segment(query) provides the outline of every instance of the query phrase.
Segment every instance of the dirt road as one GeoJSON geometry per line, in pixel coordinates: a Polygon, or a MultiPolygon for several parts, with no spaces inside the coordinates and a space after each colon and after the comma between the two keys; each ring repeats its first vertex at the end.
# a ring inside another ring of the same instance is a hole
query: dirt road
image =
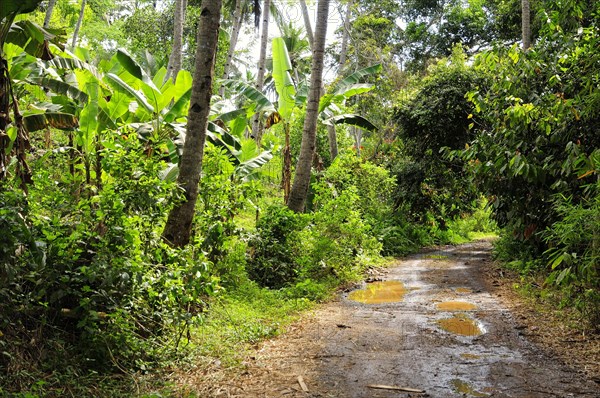
{"type": "Polygon", "coordinates": [[[365,285],[363,290],[346,293],[338,300],[318,310],[307,320],[279,338],[266,343],[248,363],[244,375],[232,379],[214,391],[214,396],[259,397],[484,397],[600,397],[600,385],[584,379],[582,375],[545,355],[526,339],[525,333],[494,295],[487,291],[480,271],[489,261],[490,244],[485,241],[454,247],[448,247],[408,257],[373,279],[382,279],[365,285]]]}

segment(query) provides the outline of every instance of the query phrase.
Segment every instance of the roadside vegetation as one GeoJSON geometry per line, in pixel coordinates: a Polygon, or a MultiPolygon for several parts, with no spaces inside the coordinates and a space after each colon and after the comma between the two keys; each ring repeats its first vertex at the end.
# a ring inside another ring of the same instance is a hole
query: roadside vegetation
{"type": "MultiPolygon", "coordinates": [[[[0,18],[0,395],[20,397],[73,396],[156,397],[182,394],[169,375],[176,369],[206,366],[238,366],[247,347],[282,332],[302,312],[333,296],[338,288],[360,280],[368,269],[426,246],[457,243],[498,234],[495,251],[499,260],[525,277],[542,278],[541,292],[560,291],[560,305],[574,307],[587,330],[598,329],[600,316],[600,157],[598,3],[592,1],[536,2],[532,6],[532,47],[520,48],[521,21],[519,1],[444,2],[441,8],[419,0],[401,7],[393,2],[340,1],[341,12],[352,16],[323,51],[323,63],[311,55],[311,47],[317,54],[324,21],[312,27],[284,19],[285,3],[254,7],[259,2],[175,2],[73,1],[8,0],[0,18]],[[267,73],[264,88],[256,89],[251,56],[236,46],[235,29],[251,34],[262,13],[272,13],[281,37],[271,37],[267,59],[259,59],[267,73]],[[321,85],[324,66],[338,73],[321,85]],[[405,29],[395,25],[397,18],[408,22],[405,29]],[[209,13],[200,12],[209,6],[222,11],[209,13]],[[198,38],[215,46],[197,46],[198,38]],[[314,28],[315,37],[309,41],[306,32],[314,28]],[[426,27],[438,23],[434,33],[426,27]]],[[[317,1],[322,16],[326,1],[317,1]]]]}

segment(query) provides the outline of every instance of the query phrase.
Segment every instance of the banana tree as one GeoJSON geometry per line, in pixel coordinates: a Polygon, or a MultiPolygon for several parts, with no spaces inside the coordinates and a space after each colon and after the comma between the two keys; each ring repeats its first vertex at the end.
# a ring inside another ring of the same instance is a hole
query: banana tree
{"type": "MultiPolygon", "coordinates": [[[[371,122],[362,116],[357,114],[343,114],[340,107],[351,97],[371,91],[374,88],[372,84],[359,83],[366,77],[379,73],[382,68],[380,63],[375,65],[361,69],[351,74],[333,86],[330,93],[326,94],[321,98],[319,106],[320,118],[327,127],[331,159],[333,162],[338,153],[336,125],[341,124],[346,124],[367,131],[375,131],[378,129],[371,122]]],[[[360,143],[356,146],[359,147],[360,143]]]]}
{"type": "MultiPolygon", "coordinates": [[[[49,125],[56,127],[66,126],[67,122],[61,115],[49,113],[45,114],[39,113],[31,115],[30,122],[26,124],[26,119],[19,109],[17,99],[15,95],[9,67],[9,58],[6,52],[15,52],[16,45],[21,45],[21,51],[25,56],[29,54],[44,59],[51,59],[52,55],[49,50],[48,41],[58,39],[58,31],[46,30],[28,21],[13,22],[17,15],[34,11],[42,0],[3,0],[0,6],[0,180],[6,179],[11,159],[16,159],[16,175],[20,179],[22,188],[26,190],[26,185],[32,181],[32,173],[26,161],[26,154],[30,147],[29,136],[29,130],[37,126],[47,127],[49,125]],[[8,42],[12,46],[7,50],[8,42]],[[63,120],[55,123],[56,119],[63,120]]],[[[72,119],[70,124],[76,124],[76,120],[72,119]]]]}
{"type": "Polygon", "coordinates": [[[289,197],[291,186],[291,159],[290,136],[290,122],[293,111],[296,105],[296,92],[294,83],[292,79],[291,74],[293,67],[283,38],[274,38],[272,43],[273,59],[273,77],[278,95],[278,112],[281,117],[283,123],[285,135],[285,143],[283,151],[283,161],[282,182],[284,193],[284,202],[287,203],[289,197]]]}

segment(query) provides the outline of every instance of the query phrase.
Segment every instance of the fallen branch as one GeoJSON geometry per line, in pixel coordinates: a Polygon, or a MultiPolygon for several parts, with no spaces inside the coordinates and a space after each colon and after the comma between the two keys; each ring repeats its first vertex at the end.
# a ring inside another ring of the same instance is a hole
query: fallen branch
{"type": "Polygon", "coordinates": [[[420,393],[425,393],[425,390],[417,389],[406,387],[391,386],[385,385],[367,385],[368,388],[377,389],[390,390],[407,392],[420,393]]]}
{"type": "Polygon", "coordinates": [[[307,385],[306,385],[302,376],[298,376],[298,378],[297,379],[300,386],[304,392],[308,392],[309,391],[307,385]]]}

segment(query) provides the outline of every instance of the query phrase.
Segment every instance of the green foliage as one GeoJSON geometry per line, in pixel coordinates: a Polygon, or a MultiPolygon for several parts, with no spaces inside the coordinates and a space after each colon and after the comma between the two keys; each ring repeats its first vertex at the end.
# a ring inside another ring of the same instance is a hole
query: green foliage
{"type": "Polygon", "coordinates": [[[569,292],[569,296],[591,325],[597,328],[600,324],[600,183],[597,183],[595,198],[575,205],[570,198],[558,197],[555,206],[560,218],[543,232],[543,237],[549,248],[545,254],[548,259],[548,264],[551,270],[547,282],[561,286],[569,292]]]}
{"type": "Polygon", "coordinates": [[[388,167],[396,178],[398,188],[395,193],[394,198],[397,207],[406,205],[410,219],[423,222],[430,214],[438,225],[445,228],[445,219],[450,219],[467,210],[476,196],[475,190],[468,177],[462,171],[462,162],[445,158],[442,148],[458,149],[463,147],[472,137],[469,127],[473,106],[465,98],[465,94],[477,86],[479,79],[475,71],[467,65],[461,47],[457,46],[451,59],[440,61],[435,67],[430,69],[430,75],[421,82],[415,93],[397,105],[395,117],[399,127],[398,135],[404,140],[401,152],[404,156],[389,163],[388,167]]]}
{"type": "Polygon", "coordinates": [[[232,282],[243,273],[243,262],[238,264],[232,264],[228,257],[230,252],[238,253],[239,238],[240,232],[236,226],[235,217],[255,200],[260,192],[256,181],[245,181],[240,178],[236,178],[234,165],[223,149],[209,144],[206,149],[203,161],[203,177],[200,184],[197,208],[198,215],[195,227],[196,245],[205,252],[209,260],[219,268],[218,274],[223,278],[232,282]]]}
{"type": "MultiPolygon", "coordinates": [[[[181,337],[191,325],[199,320],[207,298],[216,286],[210,271],[211,265],[202,252],[193,247],[179,250],[170,248],[159,237],[168,204],[173,202],[173,185],[160,179],[161,162],[147,157],[143,146],[133,135],[125,139],[118,137],[104,153],[103,162],[104,176],[101,187],[88,187],[75,195],[71,190],[74,177],[69,173],[56,177],[51,169],[36,168],[36,185],[30,190],[29,207],[19,208],[18,196],[8,186],[2,193],[3,210],[1,220],[11,232],[3,256],[1,323],[2,335],[14,342],[25,336],[30,328],[36,329],[44,338],[33,346],[23,346],[14,343],[7,347],[0,366],[5,369],[21,365],[19,358],[30,355],[44,345],[56,357],[51,362],[55,369],[61,369],[61,361],[68,357],[84,368],[101,370],[108,368],[147,369],[151,364],[168,358],[177,351],[181,337]],[[55,351],[50,341],[69,340],[66,351],[55,351]]],[[[29,366],[33,369],[46,358],[32,358],[29,366]]],[[[54,156],[65,163],[66,156],[58,152],[54,156]]]]}
{"type": "Polygon", "coordinates": [[[476,67],[480,74],[488,76],[487,88],[483,87],[468,94],[479,116],[474,124],[478,137],[464,153],[463,159],[469,163],[481,187],[492,199],[496,218],[501,226],[508,226],[523,238],[529,238],[542,251],[543,245],[539,236],[532,233],[543,230],[558,219],[550,198],[556,194],[572,195],[576,203],[585,196],[583,187],[590,182],[591,176],[577,175],[577,167],[600,145],[599,136],[600,121],[595,105],[599,100],[597,91],[590,90],[599,73],[592,65],[599,57],[597,27],[583,27],[578,31],[562,31],[561,24],[570,24],[569,13],[547,11],[552,16],[551,24],[543,31],[544,35],[534,49],[524,53],[516,46],[483,53],[477,58],[476,67]]]}
{"type": "Polygon", "coordinates": [[[296,214],[284,205],[268,207],[257,223],[255,235],[251,237],[248,243],[250,250],[247,270],[249,278],[263,286],[279,288],[294,281],[297,277],[300,271],[297,266],[293,249],[293,242],[297,233],[307,226],[310,221],[310,215],[296,214]]]}
{"type": "Polygon", "coordinates": [[[319,204],[313,218],[313,223],[298,234],[298,239],[294,241],[296,260],[300,266],[302,276],[312,278],[324,278],[332,276],[342,281],[358,278],[367,266],[374,263],[378,260],[382,245],[372,235],[370,226],[363,217],[359,204],[362,200],[354,186],[348,186],[342,191],[332,196],[324,196],[323,193],[318,194],[316,199],[319,204]]]}
{"type": "Polygon", "coordinates": [[[302,291],[304,285],[309,293],[312,281],[333,280],[343,281],[356,278],[369,265],[377,262],[380,258],[381,244],[377,239],[378,233],[373,226],[381,227],[389,218],[392,208],[387,198],[393,187],[393,182],[384,169],[347,154],[339,156],[331,166],[323,173],[313,185],[313,212],[309,214],[295,214],[283,206],[269,207],[257,224],[257,233],[249,240],[250,254],[248,265],[248,273],[251,279],[269,287],[296,286],[296,291],[302,291]]]}

